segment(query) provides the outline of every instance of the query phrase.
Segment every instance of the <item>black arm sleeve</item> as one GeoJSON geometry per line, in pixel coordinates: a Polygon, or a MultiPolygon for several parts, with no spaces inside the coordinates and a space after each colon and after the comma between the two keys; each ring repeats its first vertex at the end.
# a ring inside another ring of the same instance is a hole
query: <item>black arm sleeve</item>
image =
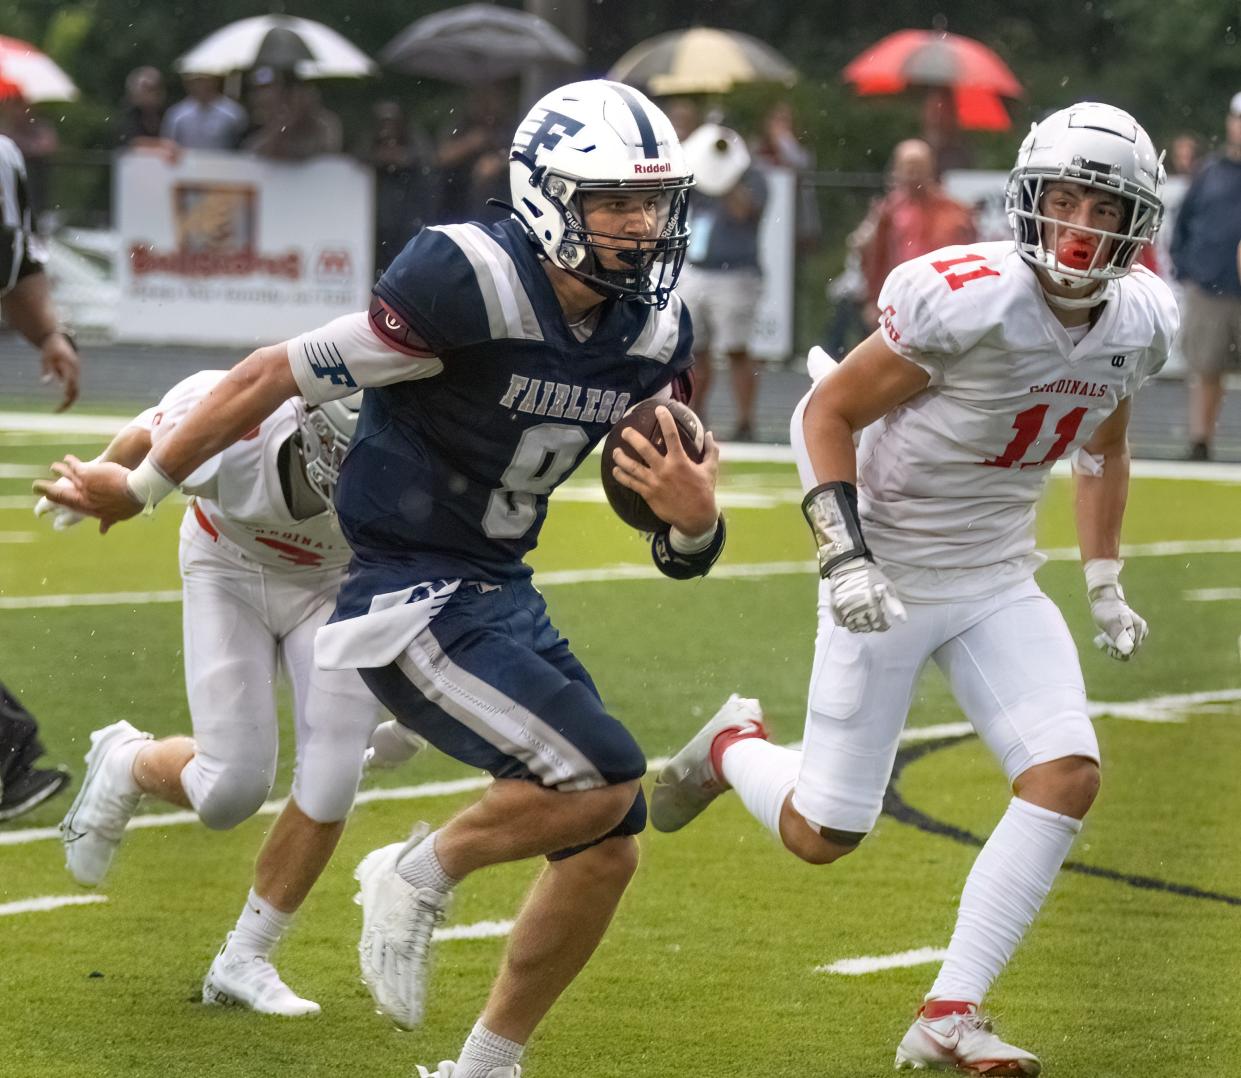
{"type": "Polygon", "coordinates": [[[726,530],[722,514],[718,519],[715,533],[709,545],[702,550],[691,554],[683,554],[674,550],[669,540],[670,529],[666,528],[653,534],[651,547],[653,560],[661,573],[673,579],[683,580],[706,576],[721,554],[726,540],[726,530]]]}

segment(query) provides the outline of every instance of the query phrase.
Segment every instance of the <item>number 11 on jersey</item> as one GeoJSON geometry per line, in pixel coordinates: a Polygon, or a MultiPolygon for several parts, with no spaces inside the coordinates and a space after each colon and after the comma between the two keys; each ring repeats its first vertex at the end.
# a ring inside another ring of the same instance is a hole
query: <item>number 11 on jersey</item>
{"type": "Polygon", "coordinates": [[[1039,436],[1049,408],[1047,404],[1039,404],[1021,412],[1014,418],[1012,426],[1017,433],[999,456],[979,462],[984,466],[1008,468],[1018,465],[1022,468],[1039,466],[1051,464],[1062,456],[1077,434],[1081,423],[1088,409],[1080,406],[1072,409],[1063,415],[1055,425],[1056,440],[1042,458],[1036,461],[1022,462],[1022,458],[1039,436]]]}

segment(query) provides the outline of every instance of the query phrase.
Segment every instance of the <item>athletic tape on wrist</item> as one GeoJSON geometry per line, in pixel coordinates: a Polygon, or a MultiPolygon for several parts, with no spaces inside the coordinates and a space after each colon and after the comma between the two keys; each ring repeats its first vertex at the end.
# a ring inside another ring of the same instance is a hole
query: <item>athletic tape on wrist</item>
{"type": "Polygon", "coordinates": [[[1091,559],[1084,564],[1084,571],[1088,595],[1093,595],[1098,589],[1110,586],[1120,590],[1119,577],[1124,562],[1116,559],[1091,559]]]}
{"type": "Polygon", "coordinates": [[[156,505],[176,488],[177,484],[168,477],[151,459],[149,454],[137,467],[129,472],[126,478],[127,486],[132,497],[143,506],[143,513],[150,516],[156,505]]]}
{"type": "Polygon", "coordinates": [[[669,544],[675,552],[684,555],[691,555],[703,551],[710,545],[718,530],[720,523],[718,516],[709,530],[697,535],[688,535],[674,526],[669,529],[669,544]]]}
{"type": "Polygon", "coordinates": [[[862,536],[860,520],[857,507],[857,489],[853,484],[845,482],[832,482],[819,485],[807,493],[802,503],[802,511],[810,527],[816,543],[821,577],[826,578],[834,567],[854,557],[862,557],[873,560],[862,536]]]}

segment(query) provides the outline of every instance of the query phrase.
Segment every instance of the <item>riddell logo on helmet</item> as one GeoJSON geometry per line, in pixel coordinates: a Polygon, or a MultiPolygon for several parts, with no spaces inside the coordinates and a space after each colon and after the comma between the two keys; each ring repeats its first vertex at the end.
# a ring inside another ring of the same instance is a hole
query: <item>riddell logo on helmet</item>
{"type": "Polygon", "coordinates": [[[672,167],[670,162],[665,161],[648,164],[640,163],[634,163],[634,174],[657,174],[668,173],[672,171],[672,167]]]}

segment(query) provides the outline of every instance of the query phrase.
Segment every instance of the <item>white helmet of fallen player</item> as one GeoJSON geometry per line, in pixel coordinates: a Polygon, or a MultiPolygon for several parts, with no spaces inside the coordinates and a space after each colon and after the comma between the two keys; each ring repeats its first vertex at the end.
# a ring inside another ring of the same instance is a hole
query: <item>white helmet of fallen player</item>
{"type": "MultiPolygon", "coordinates": [[[[1006,209],[1018,250],[1026,261],[1047,271],[1054,282],[1070,287],[1090,281],[1107,282],[1128,273],[1142,246],[1152,241],[1161,221],[1163,209],[1160,193],[1165,177],[1161,154],[1157,154],[1151,139],[1130,114],[1105,103],[1083,102],[1058,111],[1033,126],[1021,145],[1006,187],[1006,209]],[[1116,231],[1074,226],[1073,232],[1088,238],[1077,245],[1058,243],[1055,238],[1064,228],[1044,212],[1043,197],[1046,187],[1057,180],[1077,184],[1118,197],[1124,209],[1116,231]]],[[[1104,299],[1102,286],[1082,303],[1092,305],[1104,299]]]]}
{"type": "Polygon", "coordinates": [[[547,259],[606,296],[665,306],[684,262],[689,232],[686,221],[687,192],[694,182],[675,131],[665,114],[639,91],[614,81],[594,80],[566,85],[546,95],[533,107],[516,131],[510,158],[511,206],[547,259]],[[645,196],[655,217],[654,239],[641,239],[586,229],[581,195],[614,192],[624,197],[645,196]]]}
{"type": "Polygon", "coordinates": [[[299,448],[308,482],[330,509],[333,504],[334,489],[339,477],[340,468],[355,431],[363,397],[362,391],[348,396],[306,408],[299,421],[299,448]]]}

